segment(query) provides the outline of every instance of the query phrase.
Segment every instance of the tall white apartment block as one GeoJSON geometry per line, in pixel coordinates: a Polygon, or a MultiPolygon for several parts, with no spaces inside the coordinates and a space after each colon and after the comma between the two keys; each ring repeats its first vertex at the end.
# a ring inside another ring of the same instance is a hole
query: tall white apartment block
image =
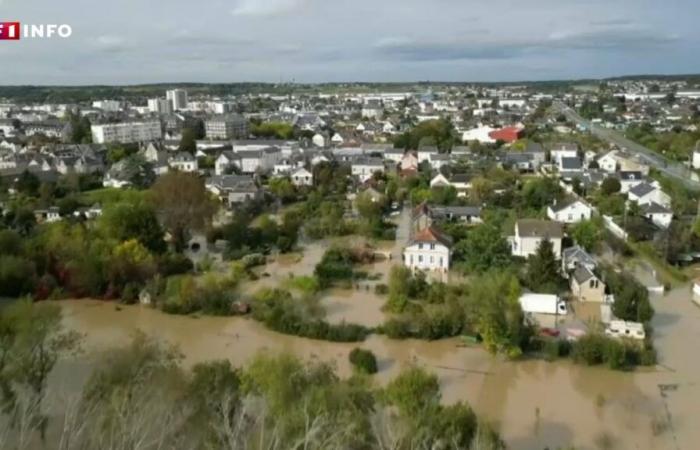
{"type": "Polygon", "coordinates": [[[120,112],[123,108],[123,102],[116,100],[101,100],[99,101],[95,101],[92,103],[92,107],[102,109],[103,111],[114,112],[120,112]]]}
{"type": "Polygon", "coordinates": [[[172,114],[173,110],[172,102],[167,99],[158,98],[148,99],[148,107],[150,111],[155,113],[167,115],[172,114]]]}
{"type": "Polygon", "coordinates": [[[148,121],[146,122],[132,122],[113,124],[92,125],[91,130],[94,143],[102,144],[111,143],[135,143],[156,140],[162,138],[162,130],[160,121],[148,121]]]}
{"type": "Polygon", "coordinates": [[[188,100],[187,91],[180,89],[175,89],[166,92],[166,97],[168,101],[170,101],[173,107],[173,110],[183,110],[187,108],[188,104],[188,100]]]}

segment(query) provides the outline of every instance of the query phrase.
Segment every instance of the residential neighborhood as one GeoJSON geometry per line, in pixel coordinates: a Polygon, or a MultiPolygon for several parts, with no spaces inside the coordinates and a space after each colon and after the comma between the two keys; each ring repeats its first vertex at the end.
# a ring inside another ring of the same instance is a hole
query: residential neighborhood
{"type": "MultiPolygon", "coordinates": [[[[368,336],[401,345],[446,345],[453,351],[475,348],[510,364],[555,363],[560,359],[626,371],[659,363],[652,325],[656,308],[670,296],[690,296],[689,286],[700,263],[699,191],[631,148],[598,134],[562,113],[560,102],[600,126],[632,137],[676,133],[689,136],[681,151],[677,143],[664,151],[642,138],[651,151],[698,177],[700,145],[697,85],[673,85],[675,97],[630,96],[632,92],[672,89],[664,80],[646,80],[630,83],[607,81],[603,93],[572,89],[555,91],[535,85],[402,85],[400,89],[318,89],[300,94],[275,92],[213,95],[182,87],[156,88],[147,95],[55,103],[3,98],[0,106],[1,250],[0,264],[2,297],[32,296],[41,302],[59,299],[77,309],[85,297],[167,315],[240,319],[282,339],[363,343],[368,336]]],[[[458,359],[449,362],[464,371],[458,359]]]]}

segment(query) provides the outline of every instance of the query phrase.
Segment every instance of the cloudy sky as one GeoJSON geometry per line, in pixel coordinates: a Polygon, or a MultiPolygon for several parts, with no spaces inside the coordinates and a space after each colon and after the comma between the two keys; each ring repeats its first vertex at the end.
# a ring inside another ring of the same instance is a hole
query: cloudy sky
{"type": "Polygon", "coordinates": [[[506,81],[581,78],[654,73],[700,73],[700,0],[196,0],[0,0],[0,21],[19,21],[25,23],[68,23],[74,32],[70,39],[0,41],[0,84],[118,84],[190,81],[213,82],[257,81],[321,82],[326,81],[506,81]]]}

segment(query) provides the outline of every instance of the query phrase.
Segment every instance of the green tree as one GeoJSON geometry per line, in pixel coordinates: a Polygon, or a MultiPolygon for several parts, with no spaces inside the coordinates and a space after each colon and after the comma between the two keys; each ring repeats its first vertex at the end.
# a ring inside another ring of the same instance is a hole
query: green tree
{"type": "Polygon", "coordinates": [[[531,180],[526,183],[523,189],[522,195],[525,207],[536,210],[540,210],[547,206],[552,204],[556,200],[560,198],[563,193],[555,178],[545,177],[531,180]]]}
{"type": "Polygon", "coordinates": [[[579,245],[588,251],[593,251],[602,238],[603,231],[602,224],[597,219],[592,219],[579,222],[573,226],[570,232],[572,237],[576,242],[579,245]]]}
{"type": "Polygon", "coordinates": [[[495,269],[507,267],[511,261],[511,251],[510,246],[506,240],[501,234],[500,229],[494,225],[488,223],[484,223],[475,227],[468,232],[466,239],[459,241],[456,245],[455,251],[456,257],[465,261],[467,269],[471,271],[482,272],[492,269],[495,269]]]}
{"type": "Polygon", "coordinates": [[[184,128],[182,131],[182,135],[181,140],[179,144],[178,150],[180,151],[187,152],[194,155],[197,151],[196,142],[196,132],[191,128],[184,128]]]}
{"type": "Polygon", "coordinates": [[[409,367],[386,386],[384,393],[385,397],[391,404],[396,406],[402,416],[411,417],[421,416],[427,411],[439,405],[440,399],[440,390],[437,378],[434,374],[430,374],[418,367],[409,367]]]}
{"type": "Polygon", "coordinates": [[[349,360],[356,370],[360,372],[360,373],[373,374],[377,372],[377,361],[375,355],[371,351],[358,348],[354,348],[349,355],[349,360]]]}
{"type": "Polygon", "coordinates": [[[120,242],[135,238],[150,251],[162,254],[166,249],[163,230],[158,221],[155,208],[146,202],[142,201],[122,202],[108,205],[99,220],[100,227],[110,237],[120,242]]]}
{"type": "Polygon", "coordinates": [[[645,323],[651,320],[654,314],[654,310],[650,303],[648,290],[631,275],[624,272],[619,274],[612,270],[605,270],[605,280],[611,293],[614,295],[615,301],[612,306],[613,314],[621,320],[633,321],[645,323]]]}
{"type": "Polygon", "coordinates": [[[511,358],[519,357],[527,346],[533,329],[526,321],[518,300],[520,296],[521,289],[516,277],[506,273],[492,272],[480,276],[473,279],[469,286],[468,293],[464,301],[464,305],[470,328],[479,333],[483,339],[484,347],[490,352],[496,354],[503,354],[511,358]]]}
{"type": "Polygon", "coordinates": [[[31,196],[37,196],[40,185],[40,181],[36,175],[32,173],[25,169],[20,175],[15,183],[15,189],[19,192],[26,195],[31,196]]]}
{"type": "Polygon", "coordinates": [[[289,178],[285,177],[277,177],[270,179],[268,186],[271,193],[281,200],[284,203],[289,203],[295,200],[297,195],[296,188],[289,178]]]}
{"type": "Polygon", "coordinates": [[[540,243],[535,254],[528,257],[528,266],[526,276],[526,281],[530,289],[537,292],[556,292],[561,281],[560,272],[560,265],[554,254],[552,241],[548,239],[543,239],[540,243]]]}
{"type": "Polygon", "coordinates": [[[192,230],[203,230],[210,221],[217,208],[204,186],[204,182],[195,174],[178,172],[170,172],[158,178],[151,190],[153,203],[165,229],[169,232],[176,250],[183,250],[188,234],[192,230]]]}
{"type": "Polygon", "coordinates": [[[3,349],[3,360],[0,364],[4,399],[6,407],[14,404],[18,390],[27,389],[30,394],[30,407],[37,411],[38,420],[31,425],[40,431],[43,440],[48,418],[43,412],[43,402],[46,392],[48,377],[60,357],[78,350],[81,336],[76,332],[64,331],[60,307],[52,304],[35,304],[27,298],[16,302],[0,313],[0,320],[4,343],[9,346],[3,349]]]}
{"type": "Polygon", "coordinates": [[[601,185],[601,191],[604,195],[608,196],[620,192],[621,186],[619,179],[615,177],[609,176],[604,179],[601,185]]]}

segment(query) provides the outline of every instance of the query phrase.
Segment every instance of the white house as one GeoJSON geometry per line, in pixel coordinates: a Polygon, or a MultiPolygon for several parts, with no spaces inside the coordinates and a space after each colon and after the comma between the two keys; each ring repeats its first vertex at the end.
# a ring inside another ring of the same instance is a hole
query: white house
{"type": "Polygon", "coordinates": [[[552,162],[559,163],[564,158],[578,158],[578,145],[573,143],[560,143],[553,146],[550,152],[550,158],[552,162]]]}
{"type": "Polygon", "coordinates": [[[280,149],[276,147],[268,147],[258,150],[239,151],[235,155],[239,157],[237,164],[243,173],[254,173],[258,171],[268,172],[272,170],[276,164],[282,159],[282,153],[280,149]]]}
{"type": "Polygon", "coordinates": [[[476,128],[470,129],[464,132],[462,138],[463,142],[477,141],[483,143],[492,143],[497,142],[489,134],[497,129],[489,126],[485,126],[481,124],[476,128]]]}
{"type": "Polygon", "coordinates": [[[516,222],[515,227],[515,234],[509,238],[513,256],[528,257],[535,254],[541,243],[544,239],[549,239],[552,244],[554,255],[558,260],[561,256],[563,232],[563,228],[561,224],[557,222],[546,221],[534,219],[523,219],[516,222]]]}
{"type": "Polygon", "coordinates": [[[331,143],[335,145],[341,145],[344,143],[344,139],[339,133],[335,133],[332,137],[331,139],[331,143]]]}
{"type": "Polygon", "coordinates": [[[631,188],[644,182],[644,178],[643,174],[639,171],[619,171],[618,176],[621,188],[620,192],[626,194],[631,188]]]}
{"type": "Polygon", "coordinates": [[[198,162],[196,158],[191,154],[183,151],[184,152],[179,152],[175,155],[169,160],[169,166],[174,169],[184,172],[196,172],[198,169],[198,162]]]}
{"type": "Polygon", "coordinates": [[[403,156],[400,162],[400,169],[404,171],[407,170],[417,170],[419,165],[418,159],[413,152],[406,152],[403,156]]]}
{"type": "Polygon", "coordinates": [[[222,175],[231,167],[238,163],[240,158],[232,151],[223,151],[215,161],[215,175],[222,175]]]}
{"type": "Polygon", "coordinates": [[[673,212],[668,208],[654,202],[646,204],[642,207],[642,215],[659,227],[666,229],[670,227],[673,217],[673,212]]]}
{"type": "Polygon", "coordinates": [[[645,182],[635,186],[628,191],[628,200],[634,201],[640,206],[652,203],[656,203],[667,208],[671,208],[671,198],[668,194],[664,193],[662,189],[654,184],[650,184],[645,182]]]}
{"type": "Polygon", "coordinates": [[[412,270],[432,270],[444,272],[449,271],[450,263],[452,242],[450,238],[434,226],[430,226],[415,233],[404,250],[404,265],[412,270]]]}
{"type": "Polygon", "coordinates": [[[313,174],[304,168],[302,167],[295,171],[291,176],[292,183],[296,186],[313,186],[313,174]]]}
{"type": "Polygon", "coordinates": [[[610,151],[598,159],[597,162],[600,169],[606,172],[611,173],[615,173],[617,170],[618,162],[616,157],[617,151],[610,151]]]}
{"type": "Polygon", "coordinates": [[[326,138],[321,134],[317,133],[312,137],[312,141],[313,145],[317,147],[324,148],[326,144],[326,138]]]}
{"type": "Polygon", "coordinates": [[[384,153],[384,158],[391,161],[395,163],[400,163],[403,158],[405,151],[406,150],[402,149],[390,148],[391,149],[386,149],[384,153]]]}
{"type": "Polygon", "coordinates": [[[352,163],[351,170],[352,176],[356,176],[363,182],[372,177],[375,172],[379,172],[383,173],[384,169],[384,164],[382,158],[358,158],[352,163]]]}
{"type": "Polygon", "coordinates": [[[581,200],[576,199],[571,201],[556,203],[548,207],[547,212],[547,216],[550,220],[570,224],[585,220],[589,220],[591,218],[592,208],[581,200]]]}
{"type": "Polygon", "coordinates": [[[417,152],[418,161],[421,163],[425,161],[430,161],[432,156],[439,153],[437,147],[433,146],[426,146],[420,148],[417,152]]]}
{"type": "Polygon", "coordinates": [[[437,175],[432,178],[430,182],[430,186],[431,188],[436,187],[446,187],[451,186],[450,182],[442,173],[438,173],[437,175]]]}
{"type": "Polygon", "coordinates": [[[451,160],[451,156],[447,154],[432,154],[429,161],[432,169],[436,170],[440,170],[444,166],[450,165],[451,160]]]}

